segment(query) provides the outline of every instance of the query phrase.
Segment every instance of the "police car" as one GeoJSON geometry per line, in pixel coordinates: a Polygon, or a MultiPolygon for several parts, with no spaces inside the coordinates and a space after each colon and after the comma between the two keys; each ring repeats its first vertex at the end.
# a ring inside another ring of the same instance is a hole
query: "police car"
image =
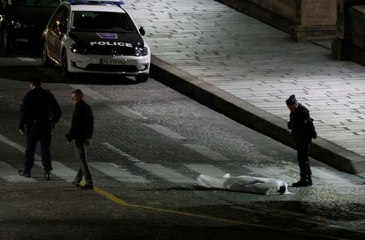
{"type": "Polygon", "coordinates": [[[149,47],[142,37],[145,33],[143,27],[138,29],[130,16],[122,7],[123,2],[119,0],[74,0],[62,3],[55,11],[43,33],[43,42],[42,61],[44,65],[49,66],[53,63],[60,65],[63,77],[68,78],[74,73],[94,73],[117,74],[129,76],[135,76],[137,82],[145,82],[148,80],[151,55],[149,47]]]}

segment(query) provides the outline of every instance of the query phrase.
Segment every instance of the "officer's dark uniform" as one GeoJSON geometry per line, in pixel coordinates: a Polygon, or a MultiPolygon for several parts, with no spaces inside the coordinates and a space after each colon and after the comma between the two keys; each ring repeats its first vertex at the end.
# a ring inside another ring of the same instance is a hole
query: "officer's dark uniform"
{"type": "Polygon", "coordinates": [[[290,113],[290,120],[288,124],[288,128],[291,129],[292,133],[293,140],[295,141],[297,148],[297,158],[300,170],[300,181],[292,185],[295,186],[305,186],[312,185],[311,172],[309,160],[309,147],[312,138],[312,134],[309,111],[307,108],[300,104],[298,106],[295,110],[290,113]]]}
{"type": "Polygon", "coordinates": [[[51,142],[52,130],[60,118],[61,116],[61,110],[55,98],[50,91],[43,89],[39,86],[36,86],[25,95],[20,110],[20,116],[19,129],[22,130],[26,129],[27,142],[24,170],[19,172],[22,175],[30,177],[30,172],[34,163],[34,156],[37,142],[40,142],[43,168],[49,178],[49,173],[52,169],[50,148],[51,142]]]}

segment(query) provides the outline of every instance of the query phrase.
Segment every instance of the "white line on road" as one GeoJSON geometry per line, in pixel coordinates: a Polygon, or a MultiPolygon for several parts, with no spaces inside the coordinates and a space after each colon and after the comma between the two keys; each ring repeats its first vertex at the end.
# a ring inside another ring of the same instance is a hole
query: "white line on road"
{"type": "Polygon", "coordinates": [[[137,166],[153,174],[170,182],[175,183],[182,183],[193,184],[197,182],[180,174],[169,168],[163,166],[159,164],[150,164],[144,163],[146,164],[140,165],[137,166]]]}
{"type": "Polygon", "coordinates": [[[16,58],[24,62],[36,62],[37,60],[33,58],[22,57],[18,57],[16,58]]]}
{"type": "MultiPolygon", "coordinates": [[[[123,105],[109,104],[107,104],[108,107],[121,114],[132,119],[139,120],[147,120],[148,118],[139,113],[134,111],[123,105]]],[[[111,102],[111,100],[88,87],[84,85],[82,85],[72,84],[71,87],[75,89],[81,89],[85,95],[86,95],[97,101],[100,101],[111,102]]]]}
{"type": "Polygon", "coordinates": [[[0,177],[4,179],[9,182],[36,182],[36,180],[32,178],[26,178],[18,174],[18,170],[14,168],[8,164],[4,162],[0,162],[0,177]]]}
{"type": "Polygon", "coordinates": [[[175,183],[187,183],[191,184],[196,182],[195,181],[180,174],[173,170],[163,166],[159,164],[151,164],[145,163],[122,151],[108,143],[103,143],[104,146],[123,157],[125,157],[130,161],[136,164],[135,165],[135,166],[153,174],[170,182],[175,183]]]}
{"type": "MultiPolygon", "coordinates": [[[[67,167],[62,163],[57,161],[52,161],[53,168],[52,173],[54,175],[66,181],[67,182],[72,182],[74,179],[77,173],[77,172],[67,167]]],[[[39,161],[39,165],[37,164],[39,166],[41,167],[42,166],[40,162],[39,161]]]]}
{"type": "Polygon", "coordinates": [[[188,139],[176,133],[169,129],[157,124],[143,124],[146,126],[150,128],[163,135],[172,139],[181,140],[185,140],[188,139]]]}
{"type": "Polygon", "coordinates": [[[222,177],[226,172],[221,171],[220,169],[212,165],[208,164],[185,164],[185,166],[194,171],[198,173],[215,177],[222,177]]]}
{"type": "Polygon", "coordinates": [[[103,173],[121,182],[140,183],[148,183],[149,181],[145,178],[141,176],[134,175],[127,170],[117,165],[112,163],[102,162],[89,162],[90,166],[103,173]]]}
{"type": "Polygon", "coordinates": [[[184,146],[188,147],[188,148],[201,154],[202,155],[207,157],[211,159],[211,160],[220,161],[228,161],[229,159],[222,155],[216,152],[215,152],[204,146],[193,144],[184,144],[184,146]]]}
{"type": "Polygon", "coordinates": [[[134,163],[139,164],[143,164],[143,162],[132,156],[131,156],[128,154],[122,151],[108,143],[102,143],[102,145],[103,145],[114,152],[123,157],[128,158],[126,159],[134,163]]]}
{"type": "MultiPolygon", "coordinates": [[[[67,181],[72,181],[76,173],[75,171],[67,167],[61,163],[56,161],[52,161],[52,166],[53,164],[54,169],[52,172],[52,174],[63,179],[67,181]]],[[[25,153],[25,148],[17,143],[10,140],[2,135],[0,135],[0,141],[7,144],[12,147],[23,153],[25,153]]],[[[41,158],[39,155],[35,154],[35,160],[37,160],[33,163],[39,167],[43,168],[42,161],[41,163],[41,158]]]]}
{"type": "Polygon", "coordinates": [[[146,120],[148,119],[139,113],[132,110],[131,110],[125,106],[121,105],[109,105],[113,110],[123,115],[124,116],[128,117],[135,120],[146,120]]]}

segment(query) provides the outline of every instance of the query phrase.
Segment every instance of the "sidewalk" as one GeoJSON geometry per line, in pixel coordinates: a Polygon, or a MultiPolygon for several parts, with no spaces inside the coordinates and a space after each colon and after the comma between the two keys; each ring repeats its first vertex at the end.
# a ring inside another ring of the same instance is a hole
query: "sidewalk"
{"type": "Polygon", "coordinates": [[[330,54],[330,49],[323,46],[328,46],[328,42],[321,46],[310,42],[293,42],[287,34],[239,12],[214,0],[188,0],[184,1],[162,0],[150,2],[139,0],[128,0],[124,7],[131,14],[138,24],[145,27],[147,34],[146,39],[150,45],[153,56],[151,76],[238,121],[279,141],[292,146],[291,136],[286,127],[289,114],[285,101],[290,94],[295,94],[299,102],[307,106],[315,123],[319,137],[313,143],[311,150],[312,156],[340,170],[365,176],[365,67],[352,62],[334,60],[330,54]]]}

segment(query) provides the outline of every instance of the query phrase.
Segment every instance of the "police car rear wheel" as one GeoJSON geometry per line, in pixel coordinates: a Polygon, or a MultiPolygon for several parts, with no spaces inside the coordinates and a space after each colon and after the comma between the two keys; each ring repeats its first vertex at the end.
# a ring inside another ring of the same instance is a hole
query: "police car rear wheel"
{"type": "Polygon", "coordinates": [[[142,82],[147,82],[149,77],[147,74],[142,74],[144,75],[138,75],[135,77],[137,82],[141,83],[142,82]]]}

